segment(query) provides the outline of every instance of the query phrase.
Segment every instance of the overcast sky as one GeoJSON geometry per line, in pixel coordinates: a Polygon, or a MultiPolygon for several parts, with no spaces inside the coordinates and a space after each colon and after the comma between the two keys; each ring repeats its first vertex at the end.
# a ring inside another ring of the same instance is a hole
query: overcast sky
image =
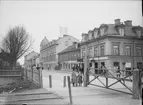
{"type": "MultiPolygon", "coordinates": [[[[32,51],[33,50],[37,52],[40,52],[40,43],[42,39],[46,36],[49,41],[53,39],[57,39],[60,35],[60,27],[67,27],[68,29],[68,34],[73,36],[80,40],[81,40],[81,34],[83,33],[87,33],[88,31],[100,26],[100,24],[104,23],[107,24],[113,24],[115,19],[120,18],[122,23],[126,20],[132,20],[132,24],[134,25],[138,25],[143,26],[143,23],[141,1],[137,0],[138,1],[129,1],[131,0],[123,1],[112,1],[114,0],[108,1],[76,1],[37,1],[19,1],[15,0],[17,1],[0,1],[0,42],[3,36],[4,37],[9,29],[17,25],[23,25],[29,33],[32,38],[32,40],[36,40],[35,41],[31,50],[32,51]]],[[[19,60],[22,65],[24,63],[24,59],[22,58],[19,60]]]]}

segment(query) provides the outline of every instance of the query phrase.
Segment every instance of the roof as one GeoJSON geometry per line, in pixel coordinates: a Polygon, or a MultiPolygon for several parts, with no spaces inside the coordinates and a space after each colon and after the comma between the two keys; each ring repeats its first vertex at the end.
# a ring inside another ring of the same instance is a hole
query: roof
{"type": "Polygon", "coordinates": [[[76,48],[76,44],[74,44],[70,46],[64,50],[57,54],[61,54],[72,51],[79,50],[79,48],[76,48]]]}
{"type": "Polygon", "coordinates": [[[44,45],[49,43],[48,39],[45,37],[41,42],[40,46],[41,45],[44,45]]]}
{"type": "Polygon", "coordinates": [[[104,34],[111,35],[119,35],[119,34],[116,29],[114,24],[109,24],[108,23],[107,28],[104,34]]]}

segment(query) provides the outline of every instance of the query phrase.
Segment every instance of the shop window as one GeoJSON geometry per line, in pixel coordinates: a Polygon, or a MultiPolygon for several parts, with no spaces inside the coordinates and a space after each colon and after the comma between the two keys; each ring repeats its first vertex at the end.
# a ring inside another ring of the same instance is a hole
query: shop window
{"type": "Polygon", "coordinates": [[[119,67],[119,62],[114,62],[113,65],[115,67],[119,67]]]}

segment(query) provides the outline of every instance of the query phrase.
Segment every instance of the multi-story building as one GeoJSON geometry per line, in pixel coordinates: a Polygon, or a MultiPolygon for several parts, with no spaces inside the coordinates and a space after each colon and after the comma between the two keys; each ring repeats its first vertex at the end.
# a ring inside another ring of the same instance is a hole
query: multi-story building
{"type": "Polygon", "coordinates": [[[32,66],[36,66],[36,60],[39,56],[39,53],[38,53],[34,51],[32,51],[32,52],[28,54],[25,56],[24,67],[27,68],[31,68],[32,66]]]}
{"type": "Polygon", "coordinates": [[[79,42],[77,39],[69,35],[63,35],[63,37],[61,37],[56,40],[48,41],[49,40],[45,37],[42,41],[40,45],[40,61],[43,66],[44,69],[55,69],[55,68],[58,64],[58,53],[62,51],[73,44],[73,42],[79,42]]]}
{"type": "Polygon", "coordinates": [[[77,61],[80,57],[80,50],[79,43],[75,42],[74,41],[73,45],[70,46],[64,50],[62,52],[58,53],[59,57],[59,60],[58,58],[60,65],[61,63],[61,69],[67,70],[71,70],[74,65],[78,63],[77,61]]]}
{"type": "Polygon", "coordinates": [[[81,50],[81,58],[84,58],[85,54],[85,51],[87,51],[88,57],[90,67],[96,68],[100,68],[102,64],[103,66],[104,64],[107,69],[113,69],[113,68],[118,66],[122,69],[129,68],[136,68],[138,64],[140,66],[141,66],[143,62],[143,28],[140,26],[132,26],[132,21],[130,20],[125,21],[124,24],[120,22],[120,19],[116,19],[114,24],[103,24],[98,28],[94,28],[94,29],[89,31],[88,34],[83,33],[82,35],[81,50]]]}

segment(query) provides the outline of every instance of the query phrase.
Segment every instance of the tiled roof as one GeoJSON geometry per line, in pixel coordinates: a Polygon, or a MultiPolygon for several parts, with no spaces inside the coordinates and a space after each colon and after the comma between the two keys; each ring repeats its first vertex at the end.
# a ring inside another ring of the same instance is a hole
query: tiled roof
{"type": "Polygon", "coordinates": [[[57,54],[60,54],[72,51],[79,50],[79,48],[76,48],[76,44],[75,44],[73,45],[72,45],[67,48],[59,53],[57,54]]]}

